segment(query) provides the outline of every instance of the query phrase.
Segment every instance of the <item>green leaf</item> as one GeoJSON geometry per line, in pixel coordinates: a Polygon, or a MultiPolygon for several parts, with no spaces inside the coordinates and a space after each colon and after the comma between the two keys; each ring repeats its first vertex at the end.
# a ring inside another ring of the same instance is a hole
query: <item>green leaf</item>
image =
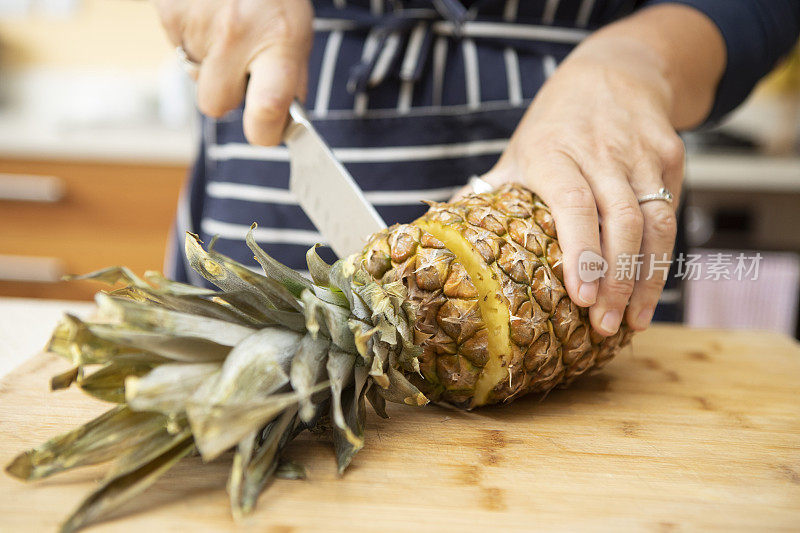
{"type": "Polygon", "coordinates": [[[353,353],[357,351],[353,334],[348,325],[350,314],[347,310],[319,299],[310,291],[305,291],[302,295],[302,300],[305,307],[304,311],[306,318],[306,327],[311,334],[315,335],[320,331],[331,339],[336,346],[345,351],[353,353]]]}
{"type": "Polygon", "coordinates": [[[326,302],[343,308],[349,311],[349,304],[347,299],[343,293],[337,289],[331,289],[327,287],[318,286],[314,285],[313,289],[314,295],[326,302]]]}
{"type": "Polygon", "coordinates": [[[390,385],[390,381],[385,372],[385,369],[389,360],[389,345],[382,341],[375,339],[373,343],[373,357],[369,372],[375,383],[382,388],[388,388],[390,385]]]}
{"type": "Polygon", "coordinates": [[[208,295],[176,295],[153,293],[147,293],[148,301],[173,311],[197,315],[251,327],[257,327],[261,325],[261,321],[255,320],[245,314],[214,298],[215,293],[208,295]]]}
{"type": "Polygon", "coordinates": [[[231,349],[231,346],[224,345],[205,339],[193,337],[181,337],[170,334],[130,329],[119,326],[103,324],[94,324],[89,326],[90,331],[98,337],[113,344],[119,349],[126,349],[131,351],[144,350],[172,360],[192,363],[202,362],[223,361],[231,349]]]}
{"type": "Polygon", "coordinates": [[[103,401],[122,404],[125,400],[125,383],[127,378],[145,375],[153,369],[153,364],[133,359],[116,359],[89,375],[77,378],[78,386],[86,393],[103,401]]]}
{"type": "Polygon", "coordinates": [[[429,400],[425,396],[419,389],[409,382],[402,373],[397,370],[391,365],[389,365],[387,373],[390,383],[389,387],[385,389],[379,387],[377,391],[385,400],[396,403],[415,406],[421,406],[427,404],[429,400]]]}
{"type": "Polygon", "coordinates": [[[330,286],[330,281],[329,274],[331,267],[318,254],[316,250],[322,245],[316,244],[306,252],[306,260],[314,285],[322,286],[326,287],[330,286]]]}
{"type": "Polygon", "coordinates": [[[68,360],[76,367],[89,364],[103,364],[121,354],[136,351],[129,347],[121,346],[115,342],[104,339],[94,334],[87,323],[72,315],[66,314],[57,325],[45,349],[61,356],[68,360]]]}
{"type": "Polygon", "coordinates": [[[182,283],[166,278],[160,272],[154,271],[146,271],[143,276],[147,281],[165,293],[177,296],[208,296],[212,295],[216,292],[210,289],[182,283]]]}
{"type": "Polygon", "coordinates": [[[228,356],[218,374],[204,382],[191,397],[187,405],[187,412],[198,447],[206,460],[212,459],[234,445],[285,408],[298,400],[298,394],[274,395],[290,382],[288,375],[292,356],[296,352],[302,337],[296,333],[276,328],[265,328],[253,334],[236,346],[228,356]]]}
{"type": "Polygon", "coordinates": [[[76,366],[62,373],[52,377],[50,385],[52,391],[61,390],[69,388],[72,384],[78,380],[82,372],[82,366],[76,366]]]}
{"type": "Polygon", "coordinates": [[[352,424],[356,421],[346,419],[345,410],[350,411],[352,395],[348,395],[343,404],[344,391],[354,389],[348,386],[354,382],[354,366],[356,358],[353,354],[334,349],[329,352],[327,367],[331,393],[331,419],[334,425],[334,442],[340,474],[342,473],[354,456],[363,446],[363,434],[357,425],[352,424]]]}
{"type": "Polygon", "coordinates": [[[373,385],[368,388],[366,392],[366,397],[369,401],[373,409],[381,418],[388,419],[389,417],[387,414],[385,409],[386,403],[385,399],[377,392],[377,387],[373,385]]]}
{"type": "Polygon", "coordinates": [[[280,310],[270,306],[266,298],[259,298],[251,293],[240,291],[220,293],[215,297],[215,301],[222,302],[232,308],[258,321],[260,327],[278,325],[300,332],[305,331],[305,318],[300,312],[280,310]]]}
{"type": "Polygon", "coordinates": [[[342,259],[335,262],[332,266],[329,275],[331,285],[342,291],[348,302],[351,313],[360,320],[364,321],[370,318],[371,312],[360,298],[354,295],[352,286],[354,267],[349,259],[342,259]]]}
{"type": "Polygon", "coordinates": [[[112,511],[142,492],[151,485],[163,474],[194,449],[191,436],[184,438],[156,457],[135,469],[120,474],[107,480],[82,503],[61,528],[62,533],[70,533],[107,516],[112,511]]]}
{"type": "Polygon", "coordinates": [[[304,422],[308,422],[313,419],[317,409],[311,397],[311,390],[326,378],[326,363],[330,344],[329,340],[322,338],[315,338],[308,332],[303,338],[291,362],[290,381],[292,388],[301,395],[299,418],[304,422]]]}
{"type": "Polygon", "coordinates": [[[177,432],[172,432],[165,428],[154,434],[144,442],[123,454],[113,463],[112,467],[106,475],[104,479],[112,479],[122,474],[139,469],[187,438],[192,436],[185,418],[176,422],[177,432]]]}
{"type": "Polygon", "coordinates": [[[364,446],[364,432],[366,413],[364,397],[367,381],[367,373],[365,368],[356,366],[353,373],[353,386],[349,387],[343,391],[339,398],[334,394],[331,403],[331,418],[334,423],[333,430],[333,442],[336,455],[339,475],[343,473],[355,455],[364,446]]]}
{"type": "Polygon", "coordinates": [[[152,411],[159,412],[172,418],[185,413],[188,400],[204,382],[219,372],[221,365],[217,363],[196,363],[192,364],[164,364],[154,369],[143,377],[129,377],[125,382],[125,398],[132,409],[138,411],[152,411]]]}
{"type": "Polygon", "coordinates": [[[278,463],[277,468],[274,474],[275,478],[290,480],[301,480],[307,478],[307,469],[301,464],[283,459],[280,459],[278,463]]]}
{"type": "Polygon", "coordinates": [[[104,462],[116,458],[122,453],[139,445],[164,428],[166,418],[156,413],[142,413],[134,412],[124,406],[118,406],[87,423],[71,431],[51,439],[37,447],[17,456],[5,469],[10,474],[23,480],[33,480],[43,478],[76,467],[104,462]]]}
{"type": "Polygon", "coordinates": [[[234,514],[238,509],[241,514],[249,514],[255,506],[259,495],[277,469],[280,458],[280,452],[292,436],[292,431],[294,424],[296,409],[290,409],[285,412],[273,423],[267,426],[263,440],[254,449],[252,458],[243,470],[240,505],[233,504],[234,514]]]}
{"type": "Polygon", "coordinates": [[[99,309],[98,314],[102,318],[126,327],[143,330],[153,333],[161,333],[181,337],[190,337],[203,339],[222,345],[233,346],[254,332],[254,328],[202,316],[192,314],[173,311],[146,304],[113,297],[99,292],[95,298],[99,309]]]}
{"type": "Polygon", "coordinates": [[[64,276],[64,281],[83,280],[92,280],[108,284],[113,286],[122,283],[142,288],[151,288],[148,284],[132,272],[129,268],[122,266],[113,266],[89,273],[81,275],[70,275],[64,276]]]}
{"type": "Polygon", "coordinates": [[[276,281],[288,289],[295,297],[299,298],[304,290],[313,288],[311,282],[292,269],[282,264],[267,254],[256,242],[253,233],[257,227],[257,223],[253,223],[246,237],[246,242],[249,248],[253,251],[255,258],[261,265],[267,277],[276,281]]]}
{"type": "Polygon", "coordinates": [[[225,292],[248,292],[265,301],[272,307],[278,309],[289,310],[294,309],[297,304],[294,296],[290,294],[289,299],[275,287],[283,288],[279,280],[272,280],[251,270],[245,266],[228,257],[213,251],[209,245],[209,251],[204,250],[198,237],[192,234],[188,234],[185,242],[187,259],[191,267],[205,278],[216,285],[225,292]]]}

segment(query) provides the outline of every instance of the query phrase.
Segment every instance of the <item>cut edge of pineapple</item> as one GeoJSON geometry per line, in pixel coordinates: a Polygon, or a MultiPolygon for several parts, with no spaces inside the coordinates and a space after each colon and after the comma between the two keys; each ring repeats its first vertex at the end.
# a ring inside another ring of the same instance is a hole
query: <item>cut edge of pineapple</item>
{"type": "Polygon", "coordinates": [[[487,403],[492,389],[499,383],[508,377],[507,369],[512,353],[509,326],[510,318],[508,306],[504,299],[502,289],[496,275],[484,261],[480,255],[458,230],[438,222],[429,220],[418,220],[414,224],[443,243],[447,249],[453,253],[469,275],[479,294],[478,304],[488,331],[488,344],[489,358],[479,376],[475,389],[471,407],[477,407],[487,403]]]}

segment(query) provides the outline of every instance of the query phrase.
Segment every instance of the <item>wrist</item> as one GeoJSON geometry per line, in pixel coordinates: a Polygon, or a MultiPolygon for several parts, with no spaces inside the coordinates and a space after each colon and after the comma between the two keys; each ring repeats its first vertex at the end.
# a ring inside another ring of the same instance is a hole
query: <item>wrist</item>
{"type": "Polygon", "coordinates": [[[716,25],[705,15],[692,7],[676,4],[662,4],[641,10],[592,34],[573,53],[576,57],[607,61],[611,69],[629,75],[661,93],[671,123],[675,129],[683,129],[697,126],[706,118],[714,103],[717,86],[725,69],[726,59],[725,43],[716,25]]]}
{"type": "Polygon", "coordinates": [[[595,78],[589,83],[603,83],[627,94],[632,98],[641,97],[646,98],[651,107],[670,117],[673,113],[676,91],[667,61],[657,50],[635,38],[623,35],[607,34],[601,31],[587,39],[570,54],[558,71],[579,73],[583,77],[595,78]]]}

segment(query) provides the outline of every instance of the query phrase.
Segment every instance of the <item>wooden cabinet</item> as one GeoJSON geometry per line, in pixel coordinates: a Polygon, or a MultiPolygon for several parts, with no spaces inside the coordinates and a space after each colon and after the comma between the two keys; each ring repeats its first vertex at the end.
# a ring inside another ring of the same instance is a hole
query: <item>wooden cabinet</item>
{"type": "Polygon", "coordinates": [[[112,265],[127,265],[140,275],[146,270],[162,270],[166,246],[176,209],[180,189],[186,178],[187,169],[181,166],[63,161],[40,161],[0,159],[0,175],[11,177],[19,194],[11,193],[7,199],[0,198],[0,274],[5,259],[7,267],[5,279],[0,275],[0,296],[56,298],[65,299],[89,299],[102,285],[92,282],[43,281],[49,277],[56,277],[61,269],[66,273],[84,273],[112,265]],[[50,189],[35,178],[41,176],[52,177],[50,189]],[[34,177],[26,188],[26,176],[34,177]],[[20,281],[21,277],[41,281],[20,281]],[[33,198],[21,199],[27,194],[33,198]]]}

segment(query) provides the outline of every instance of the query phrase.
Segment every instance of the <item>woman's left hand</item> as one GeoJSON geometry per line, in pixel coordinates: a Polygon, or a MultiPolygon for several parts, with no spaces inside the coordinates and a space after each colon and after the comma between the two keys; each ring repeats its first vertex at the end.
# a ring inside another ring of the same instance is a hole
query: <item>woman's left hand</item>
{"type": "Polygon", "coordinates": [[[590,306],[590,319],[595,329],[605,335],[615,334],[624,317],[632,328],[641,330],[649,325],[666,279],[666,272],[650,270],[651,261],[665,261],[671,257],[676,234],[676,209],[682,185],[684,165],[684,147],[670,120],[671,98],[670,88],[657,67],[659,58],[649,57],[637,44],[606,39],[601,45],[583,46],[575,50],[544,85],[530,106],[497,165],[482,178],[494,186],[509,182],[519,182],[538,194],[551,208],[563,254],[564,280],[569,296],[581,306],[590,306]],[[579,274],[579,257],[586,250],[602,255],[608,264],[608,272],[598,281],[581,281],[579,274]],[[663,186],[674,194],[674,203],[655,201],[639,204],[637,198],[659,191],[663,186]],[[643,258],[638,278],[617,275],[637,257],[643,258]]]}

